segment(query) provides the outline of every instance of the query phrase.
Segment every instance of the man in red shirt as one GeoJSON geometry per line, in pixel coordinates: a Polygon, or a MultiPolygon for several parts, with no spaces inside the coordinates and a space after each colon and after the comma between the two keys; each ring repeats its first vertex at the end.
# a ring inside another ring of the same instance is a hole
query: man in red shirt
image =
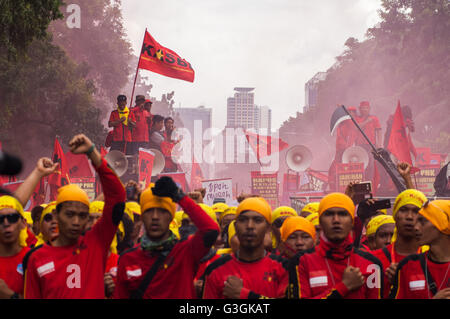
{"type": "Polygon", "coordinates": [[[389,297],[397,299],[450,299],[450,201],[446,200],[437,200],[430,202],[426,202],[423,208],[419,211],[419,215],[417,219],[417,232],[420,236],[420,245],[429,245],[429,250],[424,253],[411,255],[402,260],[398,266],[389,297]]]}
{"type": "Polygon", "coordinates": [[[270,231],[271,213],[271,206],[262,197],[252,197],[244,200],[240,203],[236,211],[235,228],[240,244],[237,252],[229,255],[225,255],[209,265],[205,272],[203,299],[220,299],[227,298],[234,299],[279,298],[284,297],[288,282],[288,274],[282,258],[276,255],[269,255],[265,249],[264,242],[265,235],[270,231]]]}
{"type": "MultiPolygon", "coordinates": [[[[370,114],[370,105],[368,101],[361,101],[359,108],[360,116],[356,118],[358,124],[372,144],[377,148],[382,147],[382,141],[381,126],[379,120],[376,116],[370,114]]],[[[372,180],[374,176],[374,159],[372,155],[372,149],[367,141],[359,131],[356,140],[356,145],[363,147],[367,151],[369,155],[369,162],[366,168],[365,173],[365,180],[372,180]]],[[[377,185],[374,185],[374,188],[377,188],[377,185]]]]}
{"type": "Polygon", "coordinates": [[[113,133],[111,145],[111,150],[118,150],[128,155],[132,155],[132,148],[130,143],[132,142],[131,130],[136,124],[134,114],[130,111],[126,105],[127,104],[127,100],[125,95],[119,95],[117,98],[117,108],[111,112],[110,117],[108,123],[108,127],[113,127],[113,133]]]}
{"type": "Polygon", "coordinates": [[[394,275],[396,271],[399,262],[409,255],[418,253],[420,245],[416,233],[415,226],[417,222],[418,213],[420,209],[427,200],[426,196],[420,191],[413,189],[407,189],[398,195],[394,203],[393,210],[393,217],[395,221],[396,230],[394,232],[394,237],[389,245],[377,250],[370,252],[380,260],[383,266],[383,273],[385,274],[384,295],[386,298],[394,275]]]}
{"type": "MultiPolygon", "coordinates": [[[[351,119],[343,121],[337,128],[336,133],[336,151],[335,160],[338,164],[342,162],[342,155],[346,149],[354,145],[357,138],[360,134],[357,129],[355,125],[351,119]]],[[[357,109],[351,105],[348,110],[352,117],[356,120],[357,118],[357,109]]]]}
{"type": "Polygon", "coordinates": [[[131,111],[136,121],[136,125],[132,131],[132,153],[136,155],[139,151],[139,148],[147,148],[149,140],[149,126],[151,123],[151,119],[150,114],[145,108],[146,99],[144,95],[136,95],[136,104],[131,111]]]}
{"type": "Polygon", "coordinates": [[[322,230],[320,242],[313,251],[297,254],[292,260],[290,268],[289,298],[324,299],[338,298],[353,299],[377,299],[381,297],[383,291],[381,287],[383,283],[380,261],[369,253],[354,248],[351,233],[353,225],[355,207],[350,197],[341,193],[330,193],[322,199],[319,206],[319,222],[322,230]]]}
{"type": "Polygon", "coordinates": [[[127,251],[120,256],[118,264],[117,281],[115,292],[115,298],[124,299],[130,298],[135,299],[191,299],[196,298],[194,286],[194,279],[201,260],[209,251],[215,242],[219,232],[219,225],[207,215],[200,206],[187,196],[183,192],[170,177],[163,177],[156,181],[155,186],[142,192],[140,198],[141,216],[145,229],[145,233],[141,240],[140,245],[127,251]],[[176,209],[176,202],[180,205],[183,211],[188,214],[191,220],[197,227],[195,234],[180,242],[169,227],[174,217],[176,209]]]}
{"type": "Polygon", "coordinates": [[[87,223],[89,219],[89,198],[83,190],[75,185],[71,184],[59,188],[56,203],[56,213],[59,229],[59,236],[50,246],[45,244],[30,251],[24,259],[25,281],[24,298],[37,299],[47,298],[54,299],[79,299],[83,298],[96,299],[104,299],[105,295],[103,278],[106,264],[107,256],[112,240],[116,232],[124,210],[126,193],[121,181],[107,164],[89,138],[81,134],[75,136],[69,143],[71,152],[75,154],[87,154],[100,177],[105,200],[104,212],[101,218],[92,228],[83,235],[87,223]]]}
{"type": "MultiPolygon", "coordinates": [[[[22,237],[25,233],[26,226],[24,218],[24,213],[22,204],[19,200],[12,196],[5,195],[0,197],[0,298],[17,298],[22,297],[24,284],[22,260],[26,253],[30,250],[27,246],[26,238],[22,237]]],[[[36,167],[26,179],[19,191],[19,196],[23,202],[27,202],[40,179],[53,173],[57,167],[49,158],[42,158],[38,160],[36,167]]]]}

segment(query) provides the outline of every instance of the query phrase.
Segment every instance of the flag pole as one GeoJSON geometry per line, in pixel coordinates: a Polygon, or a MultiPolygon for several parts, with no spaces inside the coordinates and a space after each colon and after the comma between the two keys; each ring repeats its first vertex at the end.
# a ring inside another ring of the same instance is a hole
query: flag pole
{"type": "Polygon", "coordinates": [[[130,100],[130,107],[131,107],[133,102],[132,101],[134,96],[135,86],[137,78],[138,73],[139,71],[139,67],[141,59],[142,51],[144,44],[145,39],[145,35],[147,32],[147,27],[145,30],[144,36],[144,40],[143,38],[141,49],[139,53],[139,57],[137,66],[134,80],[131,97],[130,100]]]}

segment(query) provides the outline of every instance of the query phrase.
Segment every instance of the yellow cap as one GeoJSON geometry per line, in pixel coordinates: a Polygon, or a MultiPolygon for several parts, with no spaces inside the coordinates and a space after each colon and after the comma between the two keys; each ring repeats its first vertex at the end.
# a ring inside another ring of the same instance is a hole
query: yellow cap
{"type": "Polygon", "coordinates": [[[376,233],[379,228],[380,227],[385,224],[395,224],[394,218],[392,216],[388,215],[378,215],[371,219],[367,225],[366,231],[366,235],[367,237],[371,236],[375,236],[376,233]]]}
{"type": "Polygon", "coordinates": [[[450,200],[435,200],[428,203],[418,212],[428,220],[441,232],[446,235],[450,235],[450,200]]]}
{"type": "Polygon", "coordinates": [[[220,214],[219,220],[222,221],[223,218],[228,215],[236,215],[236,209],[238,208],[231,206],[227,208],[220,214]]]}
{"type": "Polygon", "coordinates": [[[315,240],[316,235],[316,231],[314,225],[309,221],[305,218],[300,216],[297,216],[293,217],[288,217],[283,223],[280,229],[281,238],[283,242],[285,242],[291,234],[298,230],[303,231],[307,233],[315,240]]]}
{"type": "Polygon", "coordinates": [[[312,213],[310,214],[305,218],[309,221],[315,226],[319,225],[319,214],[317,213],[312,213]]]}
{"type": "Polygon", "coordinates": [[[393,208],[393,212],[392,216],[395,218],[396,214],[400,208],[408,204],[414,205],[415,206],[419,208],[421,208],[423,205],[427,200],[426,196],[420,191],[415,189],[407,189],[399,194],[396,198],[393,208]]]}
{"type": "Polygon", "coordinates": [[[322,214],[322,213],[331,208],[344,208],[351,216],[354,220],[355,206],[351,198],[345,194],[336,192],[335,193],[331,193],[322,198],[319,205],[319,218],[322,214]]]}
{"type": "Polygon", "coordinates": [[[41,225],[43,221],[45,216],[51,213],[53,213],[54,210],[56,210],[56,201],[54,201],[47,204],[47,205],[42,212],[40,219],[40,223],[41,225]]]}
{"type": "Polygon", "coordinates": [[[80,202],[88,206],[89,208],[90,204],[90,201],[88,196],[86,192],[79,187],[78,185],[74,184],[69,184],[59,188],[56,201],[56,205],[58,205],[63,202],[69,201],[73,201],[80,202]]]}
{"type": "Polygon", "coordinates": [[[251,198],[247,198],[241,202],[237,208],[236,215],[239,216],[242,212],[249,211],[254,211],[260,214],[265,217],[265,218],[270,225],[271,221],[271,208],[270,206],[264,198],[260,197],[249,197],[251,198]]]}
{"type": "Polygon", "coordinates": [[[211,207],[203,203],[199,203],[198,205],[207,213],[209,217],[210,217],[217,223],[218,223],[216,214],[211,207]]]}
{"type": "Polygon", "coordinates": [[[105,205],[104,201],[94,201],[90,203],[89,212],[90,213],[98,213],[102,214],[103,213],[104,205],[105,205]]]}
{"type": "Polygon", "coordinates": [[[235,222],[235,220],[234,220],[229,224],[228,229],[228,244],[231,248],[231,241],[232,237],[236,235],[235,222]]]}
{"type": "Polygon", "coordinates": [[[31,225],[33,224],[32,215],[31,217],[31,212],[27,211],[25,211],[23,215],[27,222],[27,224],[31,225]]]}
{"type": "Polygon", "coordinates": [[[313,213],[318,213],[319,209],[319,202],[313,202],[309,203],[302,208],[302,211],[306,211],[312,214],[313,213]]]}
{"type": "Polygon", "coordinates": [[[152,194],[151,186],[141,193],[140,200],[141,212],[144,212],[149,209],[154,208],[161,208],[166,210],[172,215],[172,219],[175,215],[176,209],[176,205],[171,198],[167,197],[160,197],[152,194]]]}
{"type": "Polygon", "coordinates": [[[211,206],[212,210],[215,212],[221,213],[225,211],[229,206],[227,204],[220,202],[218,203],[216,203],[211,206]]]}
{"type": "Polygon", "coordinates": [[[174,219],[177,223],[178,227],[180,227],[182,223],[182,219],[184,212],[185,211],[176,211],[174,219]]]}
{"type": "Polygon", "coordinates": [[[271,217],[271,222],[273,223],[277,218],[287,216],[298,216],[297,212],[292,207],[286,206],[280,206],[273,211],[271,217]]]}
{"type": "Polygon", "coordinates": [[[5,196],[0,196],[0,209],[10,208],[15,210],[23,216],[24,216],[24,212],[23,208],[21,204],[15,197],[7,195],[3,195],[5,196]]]}

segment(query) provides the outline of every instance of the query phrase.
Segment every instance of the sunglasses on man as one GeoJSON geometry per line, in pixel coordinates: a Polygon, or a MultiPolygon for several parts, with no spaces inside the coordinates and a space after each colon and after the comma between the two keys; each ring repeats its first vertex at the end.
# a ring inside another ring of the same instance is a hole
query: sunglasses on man
{"type": "Polygon", "coordinates": [[[21,217],[22,216],[18,213],[11,213],[13,214],[0,215],[0,225],[3,224],[4,224],[5,219],[7,220],[9,224],[14,224],[18,222],[21,217]]]}

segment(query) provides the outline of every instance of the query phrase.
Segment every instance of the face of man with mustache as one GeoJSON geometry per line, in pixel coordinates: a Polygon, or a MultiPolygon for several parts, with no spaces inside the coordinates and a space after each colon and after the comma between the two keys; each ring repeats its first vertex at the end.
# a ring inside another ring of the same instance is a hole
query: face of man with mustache
{"type": "Polygon", "coordinates": [[[337,243],[341,242],[347,237],[351,230],[353,226],[353,222],[352,217],[348,211],[343,208],[337,207],[332,207],[323,212],[319,220],[322,231],[327,239],[332,242],[337,243]]]}
{"type": "Polygon", "coordinates": [[[252,250],[259,247],[264,244],[264,240],[265,234],[270,230],[270,226],[264,216],[257,212],[248,210],[248,211],[243,212],[237,217],[235,222],[236,234],[239,240],[240,244],[240,249],[248,250],[252,250]]]}

